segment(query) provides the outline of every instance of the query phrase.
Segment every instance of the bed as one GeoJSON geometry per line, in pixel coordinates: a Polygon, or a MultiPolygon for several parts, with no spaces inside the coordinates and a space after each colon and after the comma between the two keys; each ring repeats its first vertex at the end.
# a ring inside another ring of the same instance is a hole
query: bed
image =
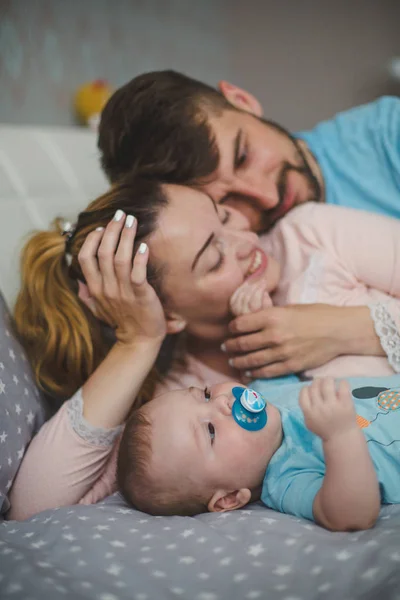
{"type": "Polygon", "coordinates": [[[377,598],[400,600],[400,506],[384,507],[375,529],[351,534],[330,533],[309,522],[273,512],[257,504],[234,513],[201,515],[193,518],[169,517],[152,517],[129,508],[118,493],[93,506],[71,506],[46,511],[24,522],[7,521],[5,517],[9,504],[7,496],[28,444],[48,415],[46,402],[34,384],[26,356],[12,333],[7,305],[11,306],[18,288],[18,254],[23,238],[32,228],[45,226],[57,214],[70,218],[106,185],[98,167],[95,139],[92,133],[79,129],[4,127],[0,128],[0,288],[3,294],[0,302],[0,598],[35,600],[75,599],[112,600],[124,599],[145,600],[181,599],[200,600],[246,599],[293,600],[377,598]]]}

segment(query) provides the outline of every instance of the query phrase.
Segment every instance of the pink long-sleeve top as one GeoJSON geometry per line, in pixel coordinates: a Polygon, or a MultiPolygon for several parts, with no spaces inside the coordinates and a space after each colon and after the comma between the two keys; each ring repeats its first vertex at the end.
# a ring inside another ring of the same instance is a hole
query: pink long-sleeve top
{"type": "MultiPolygon", "coordinates": [[[[320,367],[306,373],[312,376],[378,376],[400,371],[400,222],[380,215],[334,206],[310,203],[295,209],[277,224],[272,231],[260,238],[260,245],[280,262],[282,270],[279,286],[273,297],[274,304],[281,305],[292,303],[326,303],[341,306],[368,305],[386,357],[358,356],[341,356],[320,367]]],[[[78,503],[88,504],[96,502],[116,491],[116,463],[120,436],[122,427],[111,430],[94,429],[83,419],[83,401],[80,389],[42,428],[30,444],[10,493],[11,508],[7,517],[21,520],[47,508],[78,503]]],[[[185,372],[171,370],[171,375],[156,392],[192,385],[212,384],[228,379],[188,355],[185,372]]]]}

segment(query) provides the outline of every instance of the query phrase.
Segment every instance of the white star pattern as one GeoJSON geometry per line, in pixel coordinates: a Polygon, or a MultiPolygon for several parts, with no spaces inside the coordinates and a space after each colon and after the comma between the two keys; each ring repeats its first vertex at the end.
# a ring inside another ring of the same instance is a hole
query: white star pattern
{"type": "Polygon", "coordinates": [[[0,394],[5,394],[5,385],[1,379],[0,380],[0,394]]]}
{"type": "Polygon", "coordinates": [[[248,575],[244,573],[238,573],[234,575],[233,580],[235,583],[239,583],[247,579],[248,577],[248,575]]]}
{"type": "Polygon", "coordinates": [[[34,415],[32,411],[31,411],[27,414],[26,419],[28,423],[28,424],[32,424],[34,420],[34,415]]]}
{"type": "Polygon", "coordinates": [[[188,565],[192,564],[197,561],[193,557],[189,556],[186,556],[184,557],[180,557],[179,559],[179,563],[183,564],[187,564],[188,565]]]}
{"type": "Polygon", "coordinates": [[[46,543],[44,540],[39,540],[39,541],[32,543],[31,546],[32,548],[39,549],[47,544],[46,543]]]}
{"type": "Polygon", "coordinates": [[[109,568],[107,569],[106,570],[107,573],[114,576],[119,576],[121,572],[123,567],[121,565],[115,564],[111,564],[109,568]]]}
{"type": "Polygon", "coordinates": [[[19,381],[17,376],[15,375],[14,374],[13,379],[14,382],[17,386],[19,382],[19,381]]]}
{"type": "Polygon", "coordinates": [[[336,553],[336,559],[339,561],[346,561],[353,556],[352,555],[352,554],[346,550],[339,551],[341,552],[336,553]]]}
{"type": "Polygon", "coordinates": [[[22,447],[17,453],[17,459],[19,460],[23,458],[24,451],[24,447],[22,447]]]}
{"type": "Polygon", "coordinates": [[[292,568],[288,565],[278,565],[273,572],[274,573],[277,575],[282,576],[283,576],[291,572],[292,570],[292,568]]]}
{"type": "Polygon", "coordinates": [[[361,575],[361,578],[370,580],[374,579],[378,572],[379,572],[379,568],[377,567],[372,567],[368,569],[361,575]]]}
{"type": "Polygon", "coordinates": [[[15,407],[15,412],[18,414],[16,415],[20,415],[20,414],[22,410],[20,404],[16,404],[15,407]]]}
{"type": "Polygon", "coordinates": [[[229,566],[233,560],[232,557],[223,557],[225,558],[221,559],[219,564],[222,566],[229,566]]]}
{"type": "Polygon", "coordinates": [[[251,590],[246,594],[245,598],[249,600],[256,600],[261,597],[262,593],[261,591],[257,590],[251,590]]]}
{"type": "Polygon", "coordinates": [[[315,576],[319,575],[322,571],[323,570],[322,567],[317,565],[318,566],[314,566],[311,570],[310,573],[315,576]]]}
{"type": "Polygon", "coordinates": [[[11,348],[9,351],[9,355],[12,360],[13,360],[14,362],[16,357],[14,352],[11,348]]]}
{"type": "Polygon", "coordinates": [[[114,547],[119,548],[125,548],[126,546],[125,542],[124,542],[117,540],[113,540],[115,541],[111,541],[110,544],[111,545],[114,547]]]}
{"type": "Polygon", "coordinates": [[[182,537],[187,538],[190,536],[194,535],[194,530],[192,529],[186,529],[188,530],[184,530],[181,535],[182,537]]]}
{"type": "Polygon", "coordinates": [[[177,544],[168,544],[167,546],[166,544],[166,549],[169,550],[173,550],[177,548],[177,544]]]}
{"type": "Polygon", "coordinates": [[[0,436],[0,443],[5,443],[6,439],[7,439],[8,435],[4,430],[0,436]]]}
{"type": "Polygon", "coordinates": [[[324,593],[330,590],[332,586],[332,584],[328,582],[325,583],[320,585],[317,589],[320,592],[324,593]]]}
{"type": "Polygon", "coordinates": [[[265,551],[265,550],[262,544],[260,542],[259,544],[250,546],[247,552],[248,555],[256,557],[258,556],[265,551]]]}

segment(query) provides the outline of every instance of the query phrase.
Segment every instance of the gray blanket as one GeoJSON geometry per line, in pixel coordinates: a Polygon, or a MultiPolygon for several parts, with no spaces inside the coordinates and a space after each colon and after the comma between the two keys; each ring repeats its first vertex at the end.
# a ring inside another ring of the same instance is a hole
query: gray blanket
{"type": "Polygon", "coordinates": [[[234,513],[200,515],[194,518],[168,517],[151,517],[129,508],[117,493],[99,505],[66,507],[47,511],[25,522],[8,521],[0,524],[0,598],[32,600],[82,599],[105,600],[131,599],[136,600],[188,599],[193,600],[256,599],[281,600],[377,599],[400,600],[400,506],[385,507],[374,530],[349,534],[328,532],[311,523],[271,511],[258,504],[234,513]]]}

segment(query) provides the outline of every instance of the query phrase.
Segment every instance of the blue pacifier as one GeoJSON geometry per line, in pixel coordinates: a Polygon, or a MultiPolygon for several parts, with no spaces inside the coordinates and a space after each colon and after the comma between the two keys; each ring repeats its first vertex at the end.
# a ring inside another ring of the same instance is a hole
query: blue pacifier
{"type": "Polygon", "coordinates": [[[266,403],[263,397],[258,393],[250,388],[235,387],[231,389],[235,399],[232,409],[232,415],[236,422],[243,428],[250,431],[256,431],[260,430],[266,425],[267,421],[266,403]]]}

